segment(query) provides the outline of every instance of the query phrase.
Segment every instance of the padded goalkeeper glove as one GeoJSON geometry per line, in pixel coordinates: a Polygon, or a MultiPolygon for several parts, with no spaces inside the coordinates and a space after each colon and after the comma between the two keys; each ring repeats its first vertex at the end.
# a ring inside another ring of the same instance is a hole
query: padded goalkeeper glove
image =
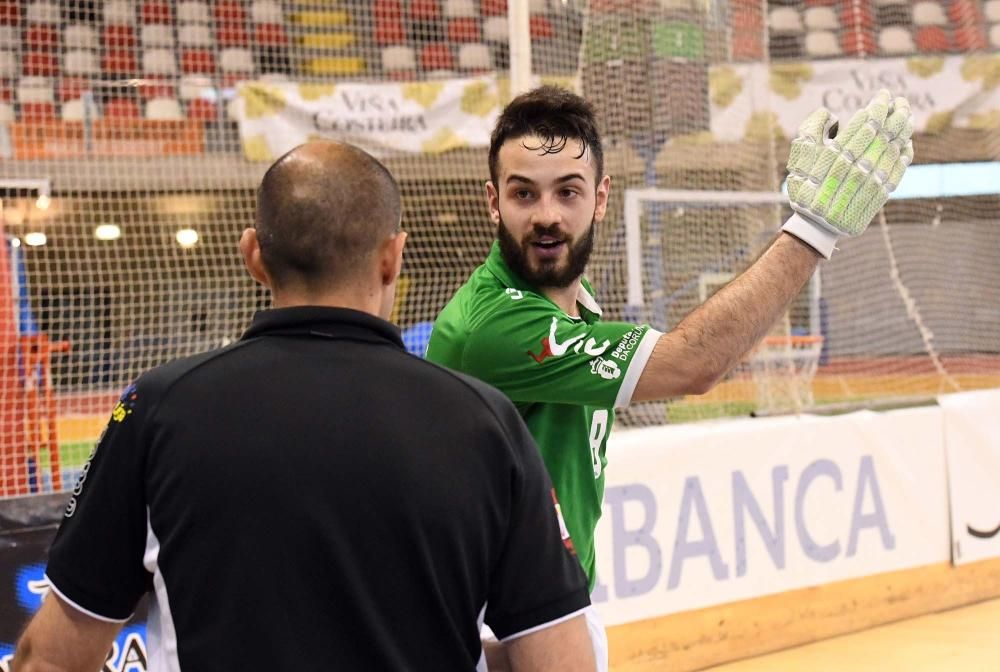
{"type": "Polygon", "coordinates": [[[855,236],[862,233],[898,185],[913,157],[912,135],[913,125],[909,102],[903,97],[892,98],[888,91],[882,89],[865,108],[855,113],[846,126],[838,128],[837,118],[824,108],[814,111],[800,126],[798,135],[793,142],[787,167],[789,172],[787,187],[791,207],[796,212],[781,228],[802,240],[829,260],[840,235],[855,236]]]}

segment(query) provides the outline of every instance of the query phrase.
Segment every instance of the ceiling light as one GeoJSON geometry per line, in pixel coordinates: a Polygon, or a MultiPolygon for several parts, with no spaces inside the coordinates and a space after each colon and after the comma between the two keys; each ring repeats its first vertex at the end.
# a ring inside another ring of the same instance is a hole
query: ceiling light
{"type": "Polygon", "coordinates": [[[36,200],[35,205],[37,209],[43,211],[48,210],[51,203],[51,198],[46,194],[40,194],[36,200]]]}
{"type": "Polygon", "coordinates": [[[120,227],[114,224],[101,224],[95,228],[94,235],[98,240],[107,241],[115,240],[121,237],[121,231],[120,227]]]}
{"type": "Polygon", "coordinates": [[[199,242],[199,235],[197,231],[191,228],[186,228],[184,229],[178,230],[175,236],[177,242],[181,247],[188,248],[192,247],[199,242]]]}
{"type": "Polygon", "coordinates": [[[24,241],[28,246],[35,247],[45,245],[47,242],[47,237],[45,233],[36,231],[28,233],[24,236],[24,241]]]}

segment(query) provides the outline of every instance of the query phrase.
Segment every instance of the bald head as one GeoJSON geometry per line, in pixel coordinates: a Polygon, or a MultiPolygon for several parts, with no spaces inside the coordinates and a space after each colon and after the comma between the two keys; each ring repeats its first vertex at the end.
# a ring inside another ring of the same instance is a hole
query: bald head
{"type": "Polygon", "coordinates": [[[397,183],[382,164],[358,148],[337,142],[317,141],[300,145],[277,160],[267,171],[258,190],[256,224],[261,257],[275,289],[299,288],[311,291],[329,290],[351,282],[368,272],[378,245],[398,230],[401,216],[401,199],[397,183]]]}

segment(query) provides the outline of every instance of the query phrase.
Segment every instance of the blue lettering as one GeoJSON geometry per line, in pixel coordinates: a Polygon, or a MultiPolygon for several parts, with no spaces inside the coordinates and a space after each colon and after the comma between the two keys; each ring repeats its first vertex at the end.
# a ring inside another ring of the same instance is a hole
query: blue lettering
{"type": "Polygon", "coordinates": [[[772,486],[774,530],[768,525],[760,506],[753,494],[742,472],[734,471],[732,475],[733,509],[735,535],[736,567],[736,576],[741,577],[747,574],[747,559],[745,519],[748,512],[776,568],[785,569],[785,543],[784,484],[788,477],[788,470],[786,466],[773,467],[771,474],[772,486]]]}
{"type": "Polygon", "coordinates": [[[710,562],[714,578],[718,581],[728,579],[728,568],[721,558],[699,479],[695,477],[688,477],[685,482],[668,583],[668,590],[675,589],[679,584],[684,559],[705,555],[710,562]],[[696,513],[703,535],[701,539],[694,541],[687,540],[692,508],[696,513]]]}
{"type": "Polygon", "coordinates": [[[828,476],[834,483],[837,492],[842,491],[842,478],[840,470],[834,462],[824,459],[820,459],[807,466],[801,475],[796,491],[795,514],[796,529],[803,552],[810,558],[818,562],[829,562],[838,556],[840,552],[840,542],[836,540],[824,546],[819,545],[809,533],[805,525],[804,504],[806,492],[814,480],[820,476],[828,476]]]}
{"type": "Polygon", "coordinates": [[[662,555],[660,547],[652,535],[652,531],[656,523],[657,509],[654,493],[644,484],[632,484],[624,487],[608,488],[605,495],[605,501],[611,508],[614,561],[614,585],[616,597],[636,596],[650,592],[658,582],[662,573],[662,555]],[[643,547],[649,559],[649,570],[644,576],[632,579],[627,575],[626,552],[628,547],[643,547]],[[642,524],[636,529],[627,529],[625,523],[625,507],[628,502],[638,503],[643,509],[642,524]]]}
{"type": "Polygon", "coordinates": [[[882,544],[887,551],[895,548],[895,541],[888,524],[887,518],[874,467],[873,458],[869,455],[864,455],[862,459],[859,468],[857,487],[852,514],[850,534],[846,552],[847,558],[856,555],[858,537],[860,530],[866,528],[875,528],[879,530],[882,544]],[[874,510],[870,513],[862,513],[866,491],[870,491],[874,510]]]}

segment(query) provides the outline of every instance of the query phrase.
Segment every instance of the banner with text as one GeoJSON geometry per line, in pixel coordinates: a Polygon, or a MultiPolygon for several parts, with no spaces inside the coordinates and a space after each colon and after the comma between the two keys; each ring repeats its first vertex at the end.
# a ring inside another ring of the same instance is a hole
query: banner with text
{"type": "Polygon", "coordinates": [[[597,533],[598,585],[593,599],[608,626],[867,575],[948,561],[948,509],[941,411],[933,407],[880,413],[864,412],[835,417],[795,417],[673,426],[623,431],[611,436],[604,511],[597,533]]]}
{"type": "Polygon", "coordinates": [[[798,125],[816,108],[824,106],[845,122],[853,112],[863,106],[882,88],[907,97],[912,107],[917,132],[939,132],[949,127],[970,128],[1000,128],[1000,53],[967,56],[930,57],[866,60],[835,60],[791,63],[723,65],[713,67],[710,72],[711,131],[716,139],[730,141],[767,137],[772,127],[779,137],[791,138],[797,135],[798,125]]]}
{"type": "Polygon", "coordinates": [[[952,559],[955,565],[991,558],[1000,558],[1000,390],[985,390],[974,392],[944,395],[937,399],[943,411],[951,510],[952,559]]]}
{"type": "Polygon", "coordinates": [[[253,161],[270,161],[307,140],[322,138],[350,142],[376,155],[392,151],[434,154],[465,147],[485,147],[500,109],[500,92],[496,77],[488,77],[422,82],[390,83],[332,83],[328,84],[247,82],[240,85],[233,112],[238,120],[245,157],[253,161]]]}

